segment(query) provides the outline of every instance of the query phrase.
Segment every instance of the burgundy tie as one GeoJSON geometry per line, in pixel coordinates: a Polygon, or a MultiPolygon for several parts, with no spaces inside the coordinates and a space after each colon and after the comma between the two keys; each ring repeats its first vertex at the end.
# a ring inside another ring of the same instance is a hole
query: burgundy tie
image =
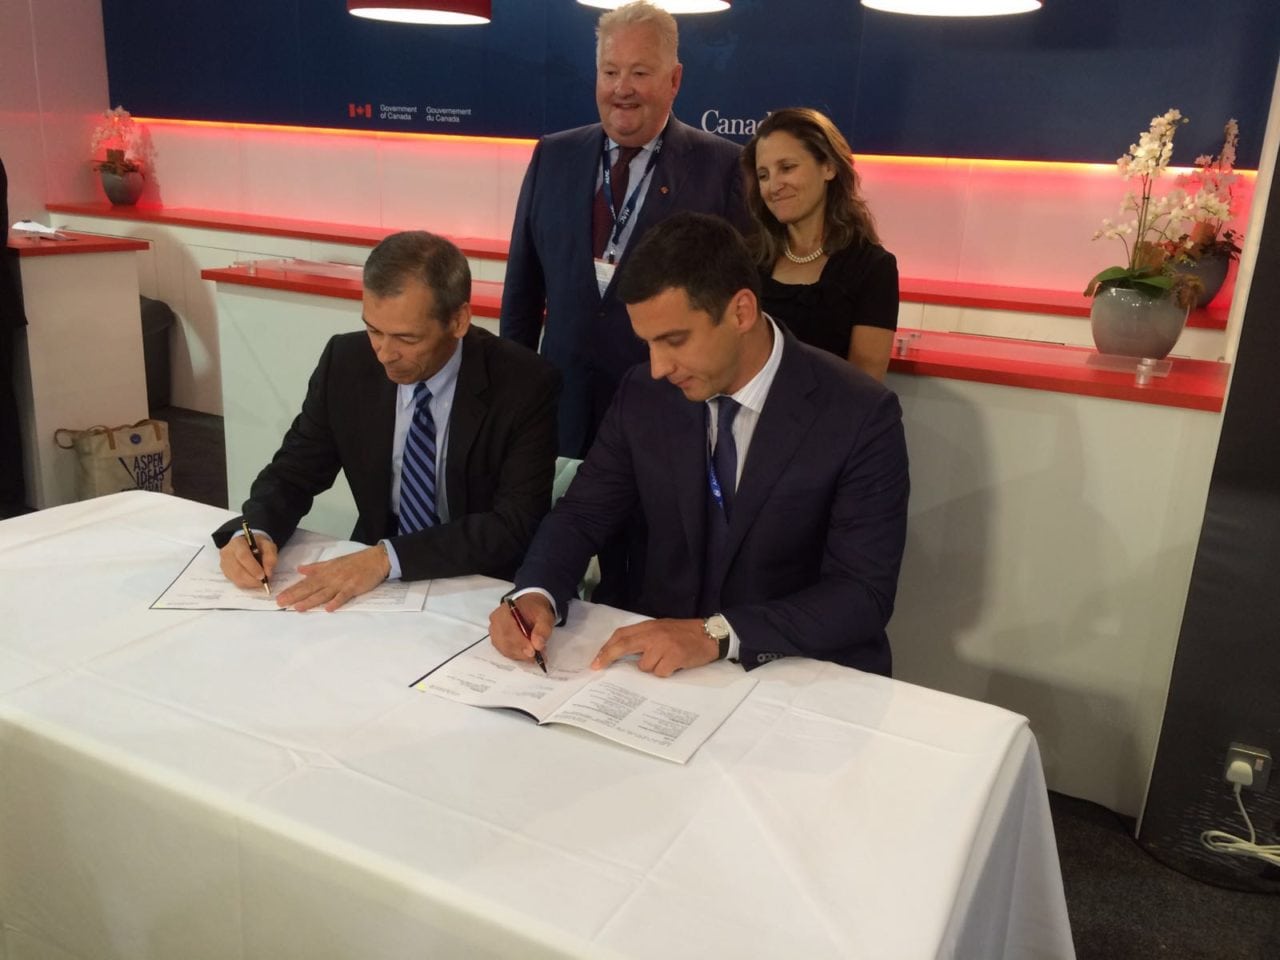
{"type": "MultiPolygon", "coordinates": [[[[620,216],[627,194],[630,163],[643,148],[637,147],[619,146],[617,160],[610,170],[611,190],[614,211],[620,216]]],[[[593,254],[602,258],[614,227],[614,222],[603,194],[603,181],[594,198],[592,223],[593,235],[593,254]]]]}

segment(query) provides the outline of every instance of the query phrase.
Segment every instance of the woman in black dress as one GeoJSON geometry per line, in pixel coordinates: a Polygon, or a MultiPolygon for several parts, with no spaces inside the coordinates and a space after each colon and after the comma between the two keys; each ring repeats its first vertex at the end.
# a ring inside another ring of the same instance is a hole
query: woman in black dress
{"type": "Polygon", "coordinates": [[[898,281],[896,259],[880,245],[872,216],[859,191],[850,148],[834,124],[820,112],[806,108],[786,108],[766,116],[742,154],[749,208],[757,227],[752,246],[763,278],[762,308],[801,340],[845,358],[880,381],[885,377],[897,323],[898,281]]]}

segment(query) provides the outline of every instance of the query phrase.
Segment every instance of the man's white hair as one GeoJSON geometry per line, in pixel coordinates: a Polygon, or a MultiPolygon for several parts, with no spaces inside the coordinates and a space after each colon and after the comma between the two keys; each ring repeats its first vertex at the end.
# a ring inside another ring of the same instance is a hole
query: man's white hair
{"type": "Polygon", "coordinates": [[[657,35],[662,52],[673,64],[678,62],[678,28],[674,16],[647,0],[634,0],[615,9],[607,11],[600,16],[596,27],[597,49],[597,63],[599,63],[604,38],[622,28],[643,25],[651,27],[657,35]]]}

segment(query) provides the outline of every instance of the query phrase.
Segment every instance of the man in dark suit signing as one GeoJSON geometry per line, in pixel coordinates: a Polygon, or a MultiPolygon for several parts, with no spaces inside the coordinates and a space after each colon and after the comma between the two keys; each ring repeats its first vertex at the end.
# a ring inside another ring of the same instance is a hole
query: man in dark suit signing
{"type": "Polygon", "coordinates": [[[543,137],[535,148],[522,187],[514,219],[501,308],[501,334],[534,349],[538,348],[562,372],[563,390],[559,408],[560,454],[582,458],[624,372],[644,357],[643,346],[633,337],[624,305],[618,298],[615,271],[625,266],[629,251],[650,227],[677,211],[692,210],[723,215],[745,230],[747,222],[738,145],[680,122],[670,113],[682,79],[675,19],[652,4],[641,0],[602,14],[598,22],[596,99],[601,122],[543,137]]]}
{"type": "Polygon", "coordinates": [[[411,580],[475,574],[510,577],[550,503],[556,455],[555,410],[559,376],[548,363],[529,350],[470,326],[471,276],[465,256],[448,240],[419,230],[390,235],[372,251],[363,269],[363,332],[338,335],[329,341],[313,374],[303,406],[272,461],[254,481],[242,515],[214,533],[224,575],[242,587],[255,588],[274,570],[278,547],[287,541],[317,495],[330,487],[340,468],[346,474],[359,514],[352,538],[372,546],[347,556],[298,568],[306,577],[276,598],[280,606],[333,610],[389,578],[411,580]],[[255,560],[240,529],[241,518],[261,534],[262,565],[255,560]]]}
{"type": "Polygon", "coordinates": [[[759,310],[759,278],[745,244],[728,222],[699,214],[678,214],[649,231],[625,268],[619,286],[636,335],[648,346],[649,361],[626,374],[576,480],[542,524],[515,578],[517,604],[533,631],[527,641],[501,606],[490,617],[491,641],[506,656],[527,661],[540,649],[554,662],[553,626],[566,614],[583,569],[594,550],[637,506],[645,516],[648,538],[641,568],[632,568],[635,609],[658,619],[619,629],[604,644],[592,664],[599,669],[625,655],[638,654],[640,669],[663,675],[727,657],[750,669],[783,656],[808,656],[888,675],[892,663],[885,628],[891,614],[905,538],[909,479],[900,409],[896,395],[850,364],[795,340],[759,310]]]}

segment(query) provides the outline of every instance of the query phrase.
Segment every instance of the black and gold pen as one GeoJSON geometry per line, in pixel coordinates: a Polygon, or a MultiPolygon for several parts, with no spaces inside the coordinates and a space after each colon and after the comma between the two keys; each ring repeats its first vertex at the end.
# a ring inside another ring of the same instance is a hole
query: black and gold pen
{"type": "MultiPolygon", "coordinates": [[[[262,565],[263,557],[262,551],[253,533],[248,524],[247,520],[242,521],[242,527],[250,550],[253,557],[262,565]]],[[[261,579],[261,583],[264,591],[270,597],[270,589],[267,577],[264,570],[264,574],[261,579]]]]}
{"type": "MultiPolygon", "coordinates": [[[[531,628],[525,620],[511,597],[505,597],[505,602],[522,634],[526,639],[531,641],[531,628]]],[[[548,673],[543,653],[534,647],[534,659],[544,674],[548,673]]]]}

